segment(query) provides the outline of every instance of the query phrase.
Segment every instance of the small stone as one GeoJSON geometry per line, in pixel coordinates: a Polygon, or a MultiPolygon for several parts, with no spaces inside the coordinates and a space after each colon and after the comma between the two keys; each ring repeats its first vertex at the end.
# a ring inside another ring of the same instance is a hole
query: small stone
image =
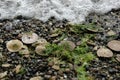
{"type": "Polygon", "coordinates": [[[3,23],[0,23],[0,26],[3,26],[3,23]]]}
{"type": "Polygon", "coordinates": [[[111,40],[113,41],[108,42],[107,46],[111,49],[115,51],[120,51],[120,41],[116,40],[111,40]]]}
{"type": "Polygon", "coordinates": [[[7,63],[6,64],[2,64],[2,67],[10,67],[12,65],[7,63]]]}
{"type": "Polygon", "coordinates": [[[17,65],[15,69],[15,72],[18,73],[19,73],[22,66],[21,65],[17,65]]]}
{"type": "Polygon", "coordinates": [[[52,76],[49,80],[56,80],[58,78],[56,76],[52,76]]]}
{"type": "Polygon", "coordinates": [[[50,75],[44,75],[45,78],[48,79],[52,76],[50,75]]]}
{"type": "Polygon", "coordinates": [[[7,22],[4,26],[4,28],[8,31],[12,30],[13,26],[14,25],[10,22],[7,22]]]}
{"type": "Polygon", "coordinates": [[[111,30],[107,32],[107,35],[110,36],[116,35],[116,33],[112,30],[111,30]]]}
{"type": "Polygon", "coordinates": [[[116,56],[116,60],[120,62],[120,54],[117,54],[116,56]]]}
{"type": "Polygon", "coordinates": [[[59,65],[53,65],[52,68],[56,70],[59,70],[60,69],[59,65]]]}
{"type": "Polygon", "coordinates": [[[51,66],[55,65],[54,64],[54,62],[53,61],[49,61],[48,65],[51,66]]]}
{"type": "Polygon", "coordinates": [[[78,46],[81,45],[81,41],[79,41],[75,44],[78,46]]]}
{"type": "Polygon", "coordinates": [[[55,33],[53,34],[51,34],[50,37],[56,37],[60,34],[55,33]]]}
{"type": "Polygon", "coordinates": [[[38,76],[36,77],[30,78],[30,80],[42,80],[42,77],[38,76]]]}
{"type": "Polygon", "coordinates": [[[0,73],[0,79],[5,78],[3,77],[7,76],[8,71],[4,71],[6,72],[0,73]]]}
{"type": "Polygon", "coordinates": [[[3,43],[3,39],[0,39],[0,43],[3,43]]]}
{"type": "Polygon", "coordinates": [[[100,46],[96,46],[92,49],[95,51],[97,51],[99,47],[100,46]]]}
{"type": "Polygon", "coordinates": [[[98,57],[112,57],[113,56],[113,52],[110,50],[106,48],[101,48],[99,49],[98,49],[97,53],[98,57]]]}

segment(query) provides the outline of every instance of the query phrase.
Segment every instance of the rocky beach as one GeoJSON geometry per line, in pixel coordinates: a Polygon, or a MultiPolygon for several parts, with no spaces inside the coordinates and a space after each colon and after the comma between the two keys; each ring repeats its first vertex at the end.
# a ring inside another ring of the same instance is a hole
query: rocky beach
{"type": "Polygon", "coordinates": [[[120,6],[120,0],[62,0],[0,0],[0,80],[120,80],[120,6]]]}
{"type": "Polygon", "coordinates": [[[42,21],[37,19],[24,17],[22,16],[18,16],[13,19],[1,19],[0,22],[0,80],[120,80],[120,26],[120,10],[118,9],[116,10],[112,10],[109,12],[105,14],[100,14],[92,13],[87,16],[85,21],[81,24],[72,24],[67,20],[66,19],[60,20],[55,19],[57,18],[52,17],[48,20],[45,22],[42,21]],[[40,39],[44,39],[49,44],[44,48],[46,48],[43,52],[39,52],[41,48],[40,48],[38,52],[36,52],[37,48],[33,46],[37,44],[28,44],[23,41],[21,39],[23,35],[28,32],[31,32],[37,34],[39,38],[40,39]],[[28,47],[28,53],[24,52],[22,53],[15,51],[17,52],[12,52],[6,47],[7,43],[11,40],[18,40],[28,47]],[[61,48],[60,44],[64,44],[61,48]],[[66,47],[70,46],[70,50],[66,47]],[[81,57],[76,57],[75,54],[79,56],[81,57]],[[69,44],[67,46],[64,45],[69,44]],[[92,23],[92,28],[91,26],[92,23]]]}

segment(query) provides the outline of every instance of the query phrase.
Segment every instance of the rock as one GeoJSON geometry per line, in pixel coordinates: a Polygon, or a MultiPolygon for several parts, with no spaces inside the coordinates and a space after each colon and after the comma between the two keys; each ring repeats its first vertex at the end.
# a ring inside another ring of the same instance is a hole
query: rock
{"type": "Polygon", "coordinates": [[[19,73],[22,66],[21,65],[17,65],[15,69],[14,69],[16,73],[19,73]]]}
{"type": "Polygon", "coordinates": [[[0,43],[3,43],[4,42],[3,39],[0,39],[0,43]]]}
{"type": "Polygon", "coordinates": [[[8,71],[4,71],[6,72],[0,73],[0,79],[5,78],[3,77],[7,76],[8,71]]]}
{"type": "Polygon", "coordinates": [[[113,41],[108,42],[107,46],[111,49],[115,51],[120,51],[120,41],[116,40],[111,40],[113,41]]]}
{"type": "Polygon", "coordinates": [[[50,79],[51,75],[44,75],[45,80],[47,80],[45,79],[49,80],[49,77],[50,79]]]}
{"type": "Polygon", "coordinates": [[[116,33],[112,30],[111,30],[107,32],[107,35],[110,36],[116,35],[116,33]]]}
{"type": "Polygon", "coordinates": [[[59,65],[53,65],[52,68],[56,70],[59,70],[60,69],[59,65]]]}
{"type": "Polygon", "coordinates": [[[50,37],[53,38],[51,37],[56,37],[60,34],[55,33],[53,34],[51,34],[50,37]]]}
{"type": "Polygon", "coordinates": [[[117,54],[116,56],[116,60],[120,62],[120,54],[117,54]]]}
{"type": "Polygon", "coordinates": [[[12,65],[7,63],[6,64],[2,64],[2,67],[10,67],[12,65]]]}
{"type": "Polygon", "coordinates": [[[81,45],[81,41],[79,41],[75,44],[78,46],[81,45]]]}
{"type": "Polygon", "coordinates": [[[93,49],[95,51],[97,51],[99,47],[99,46],[96,45],[93,49]]]}
{"type": "Polygon", "coordinates": [[[49,80],[56,80],[58,78],[56,76],[52,76],[49,80]]]}
{"type": "Polygon", "coordinates": [[[7,22],[4,26],[5,30],[8,31],[12,30],[13,28],[13,24],[11,22],[7,22]]]}
{"type": "Polygon", "coordinates": [[[101,48],[97,50],[97,53],[98,57],[112,57],[113,56],[113,52],[110,50],[106,48],[101,48]]]}
{"type": "Polygon", "coordinates": [[[30,80],[43,80],[42,77],[38,76],[36,77],[30,78],[30,80]]]}

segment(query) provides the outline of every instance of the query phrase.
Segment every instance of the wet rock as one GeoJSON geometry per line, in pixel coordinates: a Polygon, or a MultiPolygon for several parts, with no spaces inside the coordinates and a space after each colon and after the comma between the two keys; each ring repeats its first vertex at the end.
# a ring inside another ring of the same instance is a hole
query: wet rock
{"type": "Polygon", "coordinates": [[[4,26],[4,27],[6,30],[7,31],[11,31],[13,28],[13,24],[11,22],[7,22],[4,26]]]}

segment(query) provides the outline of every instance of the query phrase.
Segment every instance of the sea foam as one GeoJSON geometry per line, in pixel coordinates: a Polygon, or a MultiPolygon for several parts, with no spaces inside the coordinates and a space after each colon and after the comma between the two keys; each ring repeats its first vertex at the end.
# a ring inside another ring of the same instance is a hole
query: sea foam
{"type": "Polygon", "coordinates": [[[28,17],[30,17],[42,20],[43,21],[45,21],[52,16],[53,16],[59,20],[66,19],[73,23],[79,23],[85,20],[85,18],[89,13],[94,12],[98,13],[103,14],[111,10],[112,9],[116,9],[120,8],[120,0],[0,0],[0,19],[10,19],[15,17],[16,16],[20,15],[28,17]]]}

